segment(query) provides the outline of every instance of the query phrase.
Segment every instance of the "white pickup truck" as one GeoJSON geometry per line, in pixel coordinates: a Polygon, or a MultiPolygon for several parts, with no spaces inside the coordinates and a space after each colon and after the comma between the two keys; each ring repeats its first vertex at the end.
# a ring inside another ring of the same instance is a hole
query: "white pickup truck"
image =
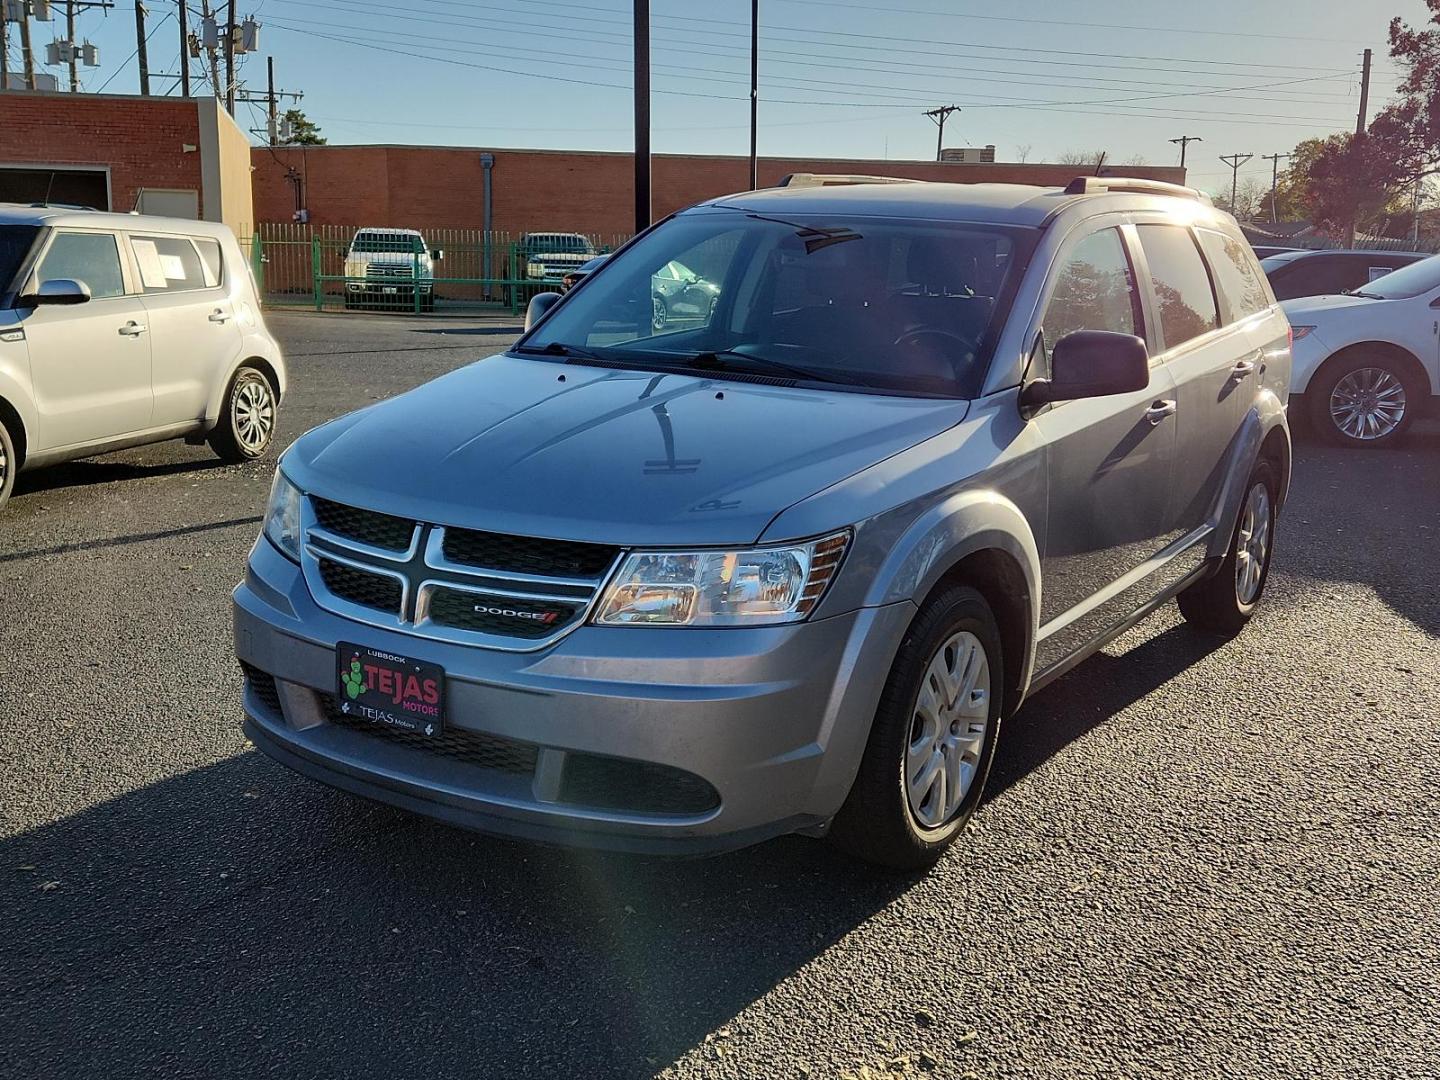
{"type": "Polygon", "coordinates": [[[407,310],[413,307],[418,289],[421,310],[434,311],[434,263],[443,257],[443,252],[429,248],[422,234],[416,230],[392,228],[364,228],[356,232],[346,253],[343,272],[346,279],[345,304],[347,309],[364,305],[407,310]]]}

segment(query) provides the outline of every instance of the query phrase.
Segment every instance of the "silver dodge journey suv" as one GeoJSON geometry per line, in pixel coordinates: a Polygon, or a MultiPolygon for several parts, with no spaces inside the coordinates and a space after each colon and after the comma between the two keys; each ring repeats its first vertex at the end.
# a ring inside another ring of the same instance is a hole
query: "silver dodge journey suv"
{"type": "Polygon", "coordinates": [[[453,823],[538,840],[657,852],[716,851],[792,831],[826,837],[870,861],[909,869],[933,863],[975,812],[1004,722],[1026,698],[1171,597],[1206,632],[1238,633],[1261,600],[1290,471],[1288,326],[1234,221],[1192,190],[1132,179],[1080,178],[1066,188],[807,179],[778,188],[720,198],[674,215],[635,239],[564,297],[536,298],[533,325],[511,350],[310,431],[285,453],[233,612],[248,737],[276,760],[328,784],[453,823]],[[651,280],[674,261],[716,284],[717,301],[701,314],[653,326],[651,280]]]}

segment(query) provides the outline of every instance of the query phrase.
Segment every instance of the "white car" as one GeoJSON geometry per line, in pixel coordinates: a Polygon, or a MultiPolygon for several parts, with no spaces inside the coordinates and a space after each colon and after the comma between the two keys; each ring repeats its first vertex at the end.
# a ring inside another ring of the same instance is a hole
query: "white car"
{"type": "Polygon", "coordinates": [[[5,502],[21,469],[179,437],[193,443],[206,442],[226,461],[241,462],[259,457],[270,446],[286,381],[280,349],[264,325],[250,270],[233,233],[222,223],[0,204],[0,506],[5,502]]]}
{"type": "Polygon", "coordinates": [[[1281,304],[1294,330],[1291,402],[1302,401],[1318,434],[1335,444],[1359,447],[1389,446],[1401,438],[1417,416],[1434,407],[1440,386],[1440,258],[1436,255],[1388,274],[1351,293],[1293,299],[1281,304]]]}
{"type": "Polygon", "coordinates": [[[344,261],[344,275],[346,279],[345,307],[349,309],[362,305],[372,305],[391,310],[411,310],[434,311],[434,290],[435,262],[443,257],[443,251],[429,248],[423,235],[418,230],[394,228],[364,228],[357,231],[349,244],[344,261]]]}

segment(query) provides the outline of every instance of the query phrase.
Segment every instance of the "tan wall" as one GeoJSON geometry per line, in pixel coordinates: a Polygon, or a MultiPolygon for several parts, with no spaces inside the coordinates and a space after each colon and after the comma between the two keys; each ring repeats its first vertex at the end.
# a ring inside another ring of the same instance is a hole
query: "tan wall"
{"type": "Polygon", "coordinates": [[[252,191],[252,147],[246,134],[227,113],[216,98],[200,98],[196,103],[199,113],[203,183],[202,214],[205,220],[225,222],[241,238],[252,234],[255,220],[252,191]]]}

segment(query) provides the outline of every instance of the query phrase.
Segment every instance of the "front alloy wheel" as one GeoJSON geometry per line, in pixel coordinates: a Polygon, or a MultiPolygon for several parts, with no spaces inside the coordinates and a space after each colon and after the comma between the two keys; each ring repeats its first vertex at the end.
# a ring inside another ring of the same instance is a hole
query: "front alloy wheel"
{"type": "Polygon", "coordinates": [[[1405,386],[1393,372],[1381,367],[1364,367],[1347,373],[1337,382],[1330,395],[1328,404],[1331,421],[1340,432],[1352,439],[1369,442],[1392,435],[1404,421],[1408,404],[1405,386]]]}
{"type": "Polygon", "coordinates": [[[976,778],[986,734],[990,701],[990,671],[985,649],[974,634],[963,631],[952,636],[932,657],[916,698],[905,765],[906,785],[910,810],[919,826],[929,829],[943,828],[958,812],[976,778]]]}
{"type": "Polygon", "coordinates": [[[652,297],[653,302],[652,323],[652,329],[656,332],[663,331],[668,321],[668,305],[663,297],[657,295],[652,297]]]}

